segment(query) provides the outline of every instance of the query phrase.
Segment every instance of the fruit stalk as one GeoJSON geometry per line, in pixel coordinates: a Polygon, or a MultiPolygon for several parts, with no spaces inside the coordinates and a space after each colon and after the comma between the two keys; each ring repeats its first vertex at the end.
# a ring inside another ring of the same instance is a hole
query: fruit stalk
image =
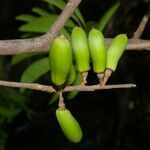
{"type": "Polygon", "coordinates": [[[59,100],[58,107],[62,109],[66,108],[65,107],[64,99],[63,96],[63,92],[61,91],[57,93],[59,94],[59,100]]]}
{"type": "Polygon", "coordinates": [[[86,85],[87,84],[87,80],[88,72],[82,72],[82,79],[83,77],[82,85],[86,85]]]}
{"type": "Polygon", "coordinates": [[[97,76],[99,80],[100,85],[103,86],[105,73],[103,72],[99,73],[97,73],[97,76]]]}
{"type": "Polygon", "coordinates": [[[105,86],[106,84],[106,83],[110,77],[113,71],[109,69],[106,69],[104,75],[102,83],[102,86],[105,86]]]}

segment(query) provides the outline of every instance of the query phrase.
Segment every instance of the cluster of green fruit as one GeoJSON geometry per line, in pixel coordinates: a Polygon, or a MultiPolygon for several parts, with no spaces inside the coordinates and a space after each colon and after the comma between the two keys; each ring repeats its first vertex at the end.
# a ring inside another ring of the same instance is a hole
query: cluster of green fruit
{"type": "MultiPolygon", "coordinates": [[[[117,35],[113,40],[108,48],[106,46],[105,40],[102,32],[96,29],[92,29],[89,33],[88,37],[83,29],[79,27],[75,27],[72,31],[71,38],[71,42],[63,36],[55,38],[50,47],[49,59],[50,61],[51,80],[56,86],[60,87],[64,85],[71,85],[74,81],[76,77],[76,71],[83,73],[87,72],[90,68],[90,56],[91,58],[94,72],[96,73],[100,80],[101,85],[105,85],[106,82],[112,71],[115,71],[118,62],[127,44],[128,39],[126,35],[124,34],[117,35]]],[[[77,143],[82,139],[82,131],[80,125],[72,115],[68,109],[66,109],[64,103],[63,105],[59,105],[59,107],[56,111],[56,116],[60,126],[65,136],[72,142],[77,143]]]]}
{"type": "Polygon", "coordinates": [[[98,78],[100,74],[101,76],[101,82],[103,82],[104,78],[104,73],[106,69],[106,68],[112,71],[115,71],[118,61],[120,58],[124,50],[128,40],[126,35],[124,34],[117,35],[113,40],[108,48],[106,46],[105,40],[103,35],[102,32],[96,29],[92,29],[89,33],[88,37],[83,29],[79,27],[75,27],[72,31],[71,38],[71,42],[62,35],[59,37],[55,38],[52,44],[51,44],[49,56],[50,63],[51,77],[52,82],[57,86],[66,85],[71,85],[74,81],[76,77],[76,70],[82,73],[87,72],[90,68],[90,56],[93,64],[93,69],[96,74],[97,72],[98,78]],[[75,67],[73,64],[74,59],[75,61],[75,67]]]}

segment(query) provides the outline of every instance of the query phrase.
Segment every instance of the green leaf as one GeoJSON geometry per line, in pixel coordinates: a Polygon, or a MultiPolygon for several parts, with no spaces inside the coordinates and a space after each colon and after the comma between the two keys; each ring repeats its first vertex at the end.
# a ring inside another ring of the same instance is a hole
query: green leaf
{"type": "Polygon", "coordinates": [[[33,9],[32,7],[32,12],[33,12],[41,16],[45,16],[50,15],[49,12],[48,12],[45,10],[38,7],[34,7],[33,9]]]}
{"type": "Polygon", "coordinates": [[[23,14],[16,16],[16,18],[15,19],[19,21],[30,22],[32,22],[36,17],[33,16],[28,14],[23,14]]]}
{"type": "Polygon", "coordinates": [[[28,54],[24,54],[13,56],[11,60],[11,65],[15,65],[23,61],[24,61],[24,60],[36,55],[40,55],[37,53],[32,53],[28,54]]]}
{"type": "MultiPolygon", "coordinates": [[[[53,5],[61,10],[63,10],[66,5],[66,3],[62,0],[43,0],[49,3],[51,5],[53,5]]],[[[72,16],[72,17],[80,26],[80,20],[85,26],[84,20],[79,10],[77,8],[72,16]]]]}
{"type": "MultiPolygon", "coordinates": [[[[83,79],[82,75],[79,71],[73,84],[74,85],[80,85],[82,83],[83,79]]],[[[67,98],[68,99],[70,100],[74,98],[78,95],[79,91],[72,91],[68,93],[67,98]]]]}
{"type": "Polygon", "coordinates": [[[107,11],[102,17],[99,21],[97,27],[97,29],[100,29],[98,30],[103,31],[106,26],[113,15],[116,11],[120,5],[120,3],[118,3],[114,4],[112,7],[111,5],[111,9],[110,7],[107,11]]]}
{"type": "Polygon", "coordinates": [[[29,66],[23,73],[21,78],[21,82],[31,83],[35,81],[43,75],[50,70],[49,65],[49,60],[46,56],[46,58],[43,58],[36,61],[29,66]]]}
{"type": "Polygon", "coordinates": [[[74,13],[75,13],[75,14],[79,19],[83,25],[85,27],[86,27],[84,19],[79,9],[80,8],[77,8],[74,13]]]}
{"type": "MultiPolygon", "coordinates": [[[[31,22],[21,26],[19,29],[19,31],[26,32],[30,32],[43,33],[47,32],[52,25],[55,21],[57,19],[57,15],[50,15],[43,17],[39,17],[35,19],[31,22]]],[[[67,27],[73,28],[74,27],[74,23],[70,20],[68,20],[66,24],[66,28],[67,27]]]]}
{"type": "Polygon", "coordinates": [[[66,3],[62,0],[43,0],[45,1],[52,5],[53,5],[58,8],[62,10],[63,10],[66,5],[66,3]]]}
{"type": "Polygon", "coordinates": [[[43,17],[39,17],[35,19],[31,22],[21,26],[19,29],[19,31],[28,32],[32,32],[43,33],[47,32],[52,24],[53,24],[57,17],[57,15],[48,15],[50,16],[43,17]]]}

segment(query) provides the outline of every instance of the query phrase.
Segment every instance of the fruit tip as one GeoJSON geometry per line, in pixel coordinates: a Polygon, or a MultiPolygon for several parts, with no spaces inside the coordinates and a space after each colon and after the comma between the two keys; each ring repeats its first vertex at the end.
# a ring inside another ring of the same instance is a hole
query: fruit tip
{"type": "Polygon", "coordinates": [[[77,30],[81,30],[82,28],[78,26],[75,26],[73,30],[71,31],[77,30]]]}
{"type": "Polygon", "coordinates": [[[127,33],[123,33],[118,35],[119,37],[119,35],[127,37],[127,33]]]}
{"type": "Polygon", "coordinates": [[[65,39],[65,37],[62,33],[59,37],[61,39],[65,39]]]}

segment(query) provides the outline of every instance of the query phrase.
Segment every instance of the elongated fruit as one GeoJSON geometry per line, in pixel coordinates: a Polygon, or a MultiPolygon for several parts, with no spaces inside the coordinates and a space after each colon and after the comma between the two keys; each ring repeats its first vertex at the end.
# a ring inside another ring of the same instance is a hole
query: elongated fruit
{"type": "Polygon", "coordinates": [[[71,39],[73,50],[73,52],[75,59],[78,71],[81,72],[85,72],[89,70],[90,68],[90,64],[89,59],[90,61],[89,50],[87,36],[85,32],[82,28],[78,27],[76,27],[72,30],[71,39]]]}
{"type": "Polygon", "coordinates": [[[113,40],[110,45],[108,49],[107,56],[107,61],[106,66],[107,68],[113,70],[111,71],[115,71],[119,60],[123,53],[123,51],[124,51],[127,44],[128,40],[127,36],[124,34],[119,34],[121,35],[117,35],[113,40]]]}
{"type": "Polygon", "coordinates": [[[94,72],[99,73],[104,72],[106,68],[106,55],[107,57],[106,45],[104,37],[101,31],[100,31],[96,29],[92,29],[89,33],[88,41],[89,41],[90,54],[93,64],[93,68],[94,72]]]}
{"type": "Polygon", "coordinates": [[[73,84],[76,78],[76,71],[74,65],[72,64],[70,71],[67,78],[67,84],[69,85],[73,84]]]}
{"type": "Polygon", "coordinates": [[[107,68],[105,72],[105,76],[104,83],[106,83],[106,82],[113,71],[115,71],[119,60],[123,53],[127,44],[128,40],[127,36],[124,34],[120,34],[116,36],[111,43],[108,49],[107,56],[106,68],[107,68]]]}
{"type": "Polygon", "coordinates": [[[82,138],[82,131],[80,126],[76,119],[74,118],[70,112],[70,111],[65,108],[58,108],[56,111],[56,116],[60,126],[65,136],[72,142],[76,143],[80,142],[80,141],[82,138]]]}
{"type": "Polygon", "coordinates": [[[54,40],[51,45],[50,50],[49,56],[51,72],[51,78],[53,83],[58,86],[63,85],[65,82],[69,72],[71,68],[72,62],[72,51],[69,40],[68,40],[63,36],[61,36],[55,39],[54,40]]]}
{"type": "Polygon", "coordinates": [[[107,57],[106,45],[104,37],[101,31],[100,31],[96,29],[92,29],[89,33],[88,39],[90,51],[90,55],[93,63],[93,69],[95,73],[99,74],[100,75],[96,75],[100,78],[101,81],[99,82],[102,82],[104,76],[104,72],[106,68],[106,55],[107,57]]]}

